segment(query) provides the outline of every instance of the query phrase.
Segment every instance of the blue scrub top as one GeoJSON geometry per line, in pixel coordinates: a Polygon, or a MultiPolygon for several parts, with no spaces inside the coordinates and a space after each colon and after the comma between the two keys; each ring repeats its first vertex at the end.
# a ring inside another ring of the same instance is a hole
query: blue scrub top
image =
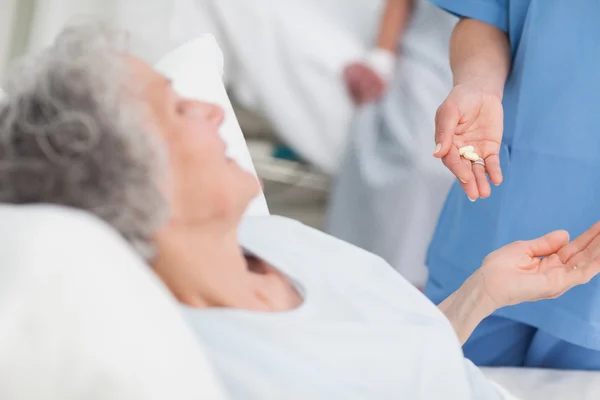
{"type": "MultiPolygon", "coordinates": [[[[600,219],[600,2],[593,0],[570,1],[562,0],[431,0],[436,4],[454,14],[484,21],[508,33],[513,57],[512,69],[506,84],[504,97],[505,127],[500,157],[505,180],[501,186],[493,189],[491,198],[471,203],[459,185],[455,184],[450,191],[429,250],[427,262],[430,272],[429,296],[435,301],[439,301],[458,287],[477,268],[488,253],[513,241],[531,239],[557,229],[567,229],[573,239],[600,219]]],[[[597,277],[588,284],[573,289],[558,299],[524,304],[499,310],[498,315],[535,326],[559,338],[581,346],[600,349],[600,281],[597,277]]]]}

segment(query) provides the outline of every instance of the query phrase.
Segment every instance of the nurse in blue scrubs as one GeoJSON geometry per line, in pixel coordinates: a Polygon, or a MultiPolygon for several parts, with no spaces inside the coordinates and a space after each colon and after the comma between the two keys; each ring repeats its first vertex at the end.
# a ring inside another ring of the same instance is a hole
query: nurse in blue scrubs
{"type": "MultiPolygon", "coordinates": [[[[556,229],[567,229],[574,238],[600,218],[600,2],[592,0],[571,1],[561,0],[431,0],[437,5],[462,18],[452,35],[450,56],[455,86],[440,107],[436,116],[436,143],[435,154],[458,178],[448,196],[428,252],[427,263],[430,274],[425,292],[435,302],[439,302],[455,290],[481,263],[486,254],[512,241],[530,239],[556,229]],[[476,164],[460,157],[457,148],[471,144],[482,158],[476,164]]],[[[595,279],[557,299],[524,304],[499,310],[479,327],[464,347],[465,355],[478,365],[544,367],[551,368],[600,370],[600,281],[595,279]]]]}

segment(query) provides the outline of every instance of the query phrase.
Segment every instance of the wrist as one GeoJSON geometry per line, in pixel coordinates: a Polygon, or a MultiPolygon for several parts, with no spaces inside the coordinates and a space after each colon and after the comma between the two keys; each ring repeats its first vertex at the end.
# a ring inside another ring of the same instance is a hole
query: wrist
{"type": "Polygon", "coordinates": [[[504,82],[499,82],[499,80],[484,76],[478,75],[466,75],[468,76],[454,77],[453,86],[469,86],[474,87],[484,92],[492,95],[496,97],[501,101],[503,97],[504,91],[504,82]]]}
{"type": "Polygon", "coordinates": [[[470,298],[476,306],[476,313],[483,319],[495,312],[500,307],[489,294],[486,288],[483,273],[480,268],[468,278],[458,291],[463,290],[469,292],[470,298]]]}
{"type": "Polygon", "coordinates": [[[478,324],[484,319],[493,313],[497,308],[486,292],[482,277],[478,271],[469,278],[465,282],[458,290],[440,304],[439,308],[445,315],[451,323],[462,344],[464,344],[478,324]]]}
{"type": "Polygon", "coordinates": [[[377,47],[368,52],[364,59],[364,63],[371,68],[386,82],[390,81],[394,73],[396,61],[396,54],[389,50],[379,47],[377,47]]]}

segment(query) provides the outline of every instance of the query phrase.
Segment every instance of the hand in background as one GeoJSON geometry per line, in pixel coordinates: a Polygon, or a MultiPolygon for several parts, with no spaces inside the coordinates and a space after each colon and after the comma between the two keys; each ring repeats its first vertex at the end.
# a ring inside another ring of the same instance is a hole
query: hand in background
{"type": "Polygon", "coordinates": [[[385,90],[386,86],[385,82],[373,68],[369,67],[366,63],[356,62],[347,66],[344,71],[344,78],[350,95],[355,103],[355,104],[360,105],[369,102],[375,101],[381,98],[385,90]]]}

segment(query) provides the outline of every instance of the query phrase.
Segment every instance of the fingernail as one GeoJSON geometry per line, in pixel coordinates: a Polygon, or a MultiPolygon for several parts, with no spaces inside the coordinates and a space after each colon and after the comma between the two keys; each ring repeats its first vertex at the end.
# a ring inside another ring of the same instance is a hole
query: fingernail
{"type": "Polygon", "coordinates": [[[441,149],[442,145],[438,143],[437,145],[436,143],[434,154],[437,154],[441,149]]]}
{"type": "Polygon", "coordinates": [[[477,199],[478,198],[471,199],[473,198],[468,197],[468,198],[471,202],[475,202],[477,199]]]}
{"type": "Polygon", "coordinates": [[[459,178],[459,179],[463,184],[467,183],[467,181],[462,179],[463,178],[459,178]]]}

